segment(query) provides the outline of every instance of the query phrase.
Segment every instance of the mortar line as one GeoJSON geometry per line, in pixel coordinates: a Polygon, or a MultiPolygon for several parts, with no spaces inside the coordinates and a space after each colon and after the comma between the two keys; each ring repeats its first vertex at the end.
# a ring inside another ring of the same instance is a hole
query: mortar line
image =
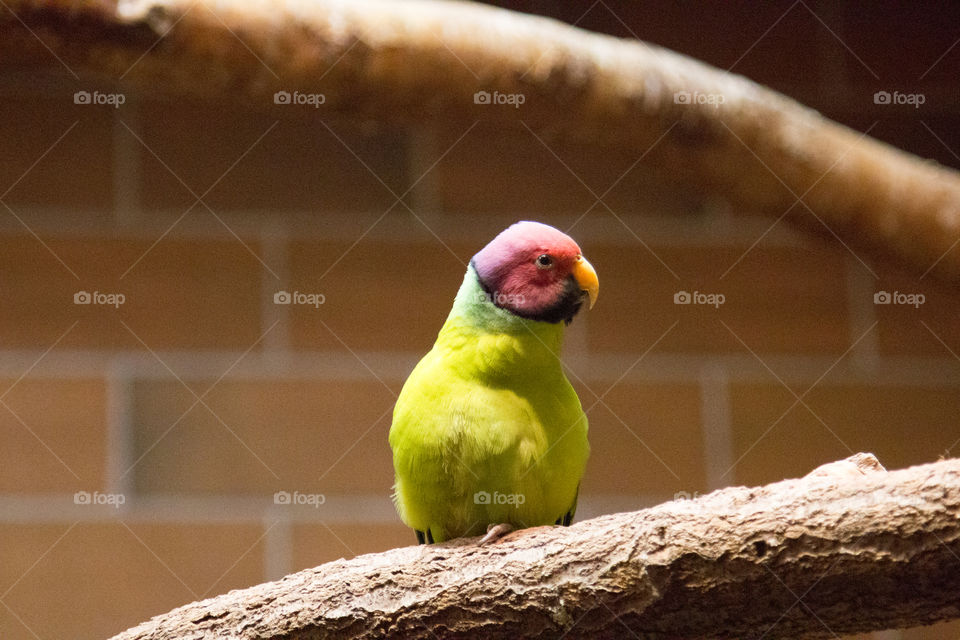
{"type": "MultiPolygon", "coordinates": [[[[873,296],[879,289],[877,281],[862,269],[861,265],[851,258],[844,259],[846,295],[848,318],[849,341],[855,340],[877,321],[876,307],[873,296]]],[[[850,355],[852,366],[865,373],[876,373],[880,360],[878,345],[878,331],[873,331],[866,335],[850,355]]]]}
{"type": "MultiPolygon", "coordinates": [[[[230,374],[233,379],[256,381],[273,379],[284,380],[352,381],[369,379],[369,371],[352,356],[333,349],[287,350],[275,353],[252,353],[230,374]]],[[[960,384],[960,372],[954,359],[947,356],[888,356],[879,357],[875,371],[865,372],[841,362],[831,374],[831,384],[875,384],[881,386],[951,387],[960,384]]],[[[698,383],[701,369],[710,364],[724,366],[730,381],[745,382],[769,381],[769,374],[750,358],[735,354],[710,355],[677,352],[652,354],[625,377],[624,382],[637,384],[683,382],[698,383]]],[[[112,361],[123,365],[135,379],[168,380],[171,374],[148,354],[132,351],[99,352],[95,350],[64,349],[50,354],[30,372],[31,379],[67,379],[79,377],[101,377],[112,361]]],[[[217,378],[243,351],[213,351],[200,353],[178,350],[156,352],[168,363],[189,378],[217,378]]],[[[616,380],[616,372],[624,370],[635,361],[637,355],[593,351],[584,355],[574,354],[564,360],[586,381],[599,383],[616,380]]],[[[784,380],[798,384],[816,380],[834,356],[780,354],[763,351],[764,360],[784,372],[784,380]]],[[[363,350],[355,353],[388,380],[401,382],[423,354],[411,351],[363,350]]],[[[36,349],[23,350],[0,350],[0,377],[15,377],[43,352],[36,349]]]]}
{"type": "Polygon", "coordinates": [[[289,250],[290,236],[284,225],[275,222],[266,224],[260,234],[262,260],[272,266],[279,280],[263,269],[260,280],[260,302],[261,330],[276,323],[274,329],[265,337],[262,347],[263,351],[273,354],[282,353],[291,347],[289,334],[290,312],[290,305],[276,304],[273,295],[282,290],[287,290],[291,287],[289,279],[289,250]]]}
{"type": "Polygon", "coordinates": [[[264,581],[272,581],[280,579],[293,571],[293,539],[291,521],[285,516],[278,516],[273,513],[264,517],[263,524],[265,531],[263,558],[264,576],[264,581]]]}
{"type": "Polygon", "coordinates": [[[105,375],[106,393],[106,429],[105,489],[108,493],[122,494],[126,497],[125,506],[133,499],[135,485],[133,476],[129,475],[124,476],[124,471],[131,466],[133,459],[134,426],[133,421],[133,377],[128,369],[119,363],[113,362],[108,367],[105,375]]]}
{"type": "Polygon", "coordinates": [[[737,483],[735,475],[727,480],[723,479],[726,470],[732,467],[734,460],[734,443],[729,384],[727,372],[722,365],[708,364],[702,368],[699,376],[701,407],[701,426],[703,430],[704,466],[708,491],[737,483]]]}
{"type": "MultiPolygon", "coordinates": [[[[141,218],[142,204],[140,198],[142,183],[142,171],[140,149],[135,140],[121,122],[120,109],[114,109],[112,133],[113,169],[113,223],[118,228],[132,228],[141,218]]],[[[140,128],[140,110],[136,94],[130,92],[122,110],[123,118],[136,129],[140,128]]]]}

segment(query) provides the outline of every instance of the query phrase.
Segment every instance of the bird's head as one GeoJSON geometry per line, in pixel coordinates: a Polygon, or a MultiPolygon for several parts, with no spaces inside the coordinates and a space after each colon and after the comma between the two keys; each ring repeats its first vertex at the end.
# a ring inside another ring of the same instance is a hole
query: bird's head
{"type": "Polygon", "coordinates": [[[584,298],[588,298],[590,308],[595,304],[599,289],[597,274],[588,261],[582,256],[580,248],[570,237],[553,227],[537,222],[523,221],[512,225],[497,236],[472,258],[471,262],[477,274],[480,284],[493,304],[523,318],[554,323],[562,321],[569,323],[579,310],[584,298]]]}

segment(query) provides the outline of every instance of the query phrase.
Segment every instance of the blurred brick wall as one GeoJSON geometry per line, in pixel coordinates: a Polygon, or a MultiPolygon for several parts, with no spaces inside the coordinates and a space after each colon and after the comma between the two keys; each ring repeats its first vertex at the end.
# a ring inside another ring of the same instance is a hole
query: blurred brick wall
{"type": "MultiPolygon", "coordinates": [[[[5,73],[0,82],[0,517],[0,638],[101,638],[183,603],[334,559],[413,543],[389,502],[392,468],[386,439],[393,402],[407,373],[435,339],[472,252],[517,218],[535,218],[570,230],[597,268],[604,286],[600,303],[570,326],[564,358],[590,418],[593,451],[580,502],[581,519],[734,484],[758,484],[795,476],[856,451],[872,451],[891,469],[954,455],[960,434],[960,296],[952,289],[745,211],[735,211],[713,196],[657,181],[635,151],[610,153],[516,131],[408,129],[164,101],[61,71],[46,76],[5,73]],[[124,93],[122,107],[73,104],[77,90],[124,93]],[[922,307],[874,305],[875,291],[923,293],[922,307]],[[673,304],[678,291],[724,294],[722,307],[673,304]],[[122,306],[73,304],[78,291],[124,295],[122,306]],[[274,304],[278,291],[323,294],[320,306],[274,304]],[[314,504],[275,505],[275,492],[293,493],[314,504]]],[[[958,167],[958,111],[955,79],[960,56],[943,16],[862,15],[805,3],[777,7],[613,6],[570,3],[561,17],[589,28],[650,39],[770,84],[845,122],[927,157],[958,167]],[[873,91],[924,92],[928,100],[918,109],[873,104],[873,91]],[[895,57],[889,50],[899,36],[908,48],[895,57]]],[[[960,625],[872,635],[873,640],[958,638],[960,625]]]]}

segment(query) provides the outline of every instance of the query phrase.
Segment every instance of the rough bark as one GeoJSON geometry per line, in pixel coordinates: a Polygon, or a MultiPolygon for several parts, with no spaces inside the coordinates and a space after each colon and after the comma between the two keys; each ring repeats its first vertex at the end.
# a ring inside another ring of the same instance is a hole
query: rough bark
{"type": "Polygon", "coordinates": [[[726,638],[827,638],[848,633],[918,625],[960,616],[960,460],[949,460],[887,473],[869,453],[824,466],[802,479],[784,481],[759,488],[727,488],[693,500],[678,500],[637,512],[604,516],[568,527],[544,527],[518,531],[489,546],[478,547],[474,538],[435,545],[403,548],[329,563],[282,579],[184,606],[116,636],[113,640],[142,640],[218,638],[296,640],[323,638],[643,638],[648,640],[726,638]]]}
{"type": "MultiPolygon", "coordinates": [[[[652,45],[590,33],[549,20],[461,2],[341,0],[147,0],[74,2],[50,0],[6,0],[0,15],[0,58],[5,66],[43,65],[95,72],[151,91],[192,95],[209,101],[245,101],[256,108],[271,109],[276,90],[323,93],[327,100],[313,118],[341,114],[384,121],[430,122],[462,129],[478,119],[523,131],[524,124],[548,140],[559,136],[648,152],[645,163],[695,188],[720,193],[738,207],[787,218],[865,251],[897,258],[921,274],[929,272],[953,283],[960,281],[960,175],[893,148],[830,121],[791,100],[744,79],[652,45]],[[524,94],[522,108],[474,104],[476,91],[524,94]],[[677,104],[676,92],[690,92],[690,104],[677,104]],[[708,96],[722,96],[722,105],[711,104],[708,96]]],[[[314,109],[285,110],[282,117],[303,117],[314,109]]]]}

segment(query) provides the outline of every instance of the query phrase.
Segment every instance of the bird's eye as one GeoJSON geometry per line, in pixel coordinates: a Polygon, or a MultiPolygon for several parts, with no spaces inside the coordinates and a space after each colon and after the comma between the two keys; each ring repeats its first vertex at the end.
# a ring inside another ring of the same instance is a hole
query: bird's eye
{"type": "Polygon", "coordinates": [[[538,268],[543,269],[550,269],[553,265],[553,259],[547,254],[541,254],[536,260],[536,264],[538,268]]]}

